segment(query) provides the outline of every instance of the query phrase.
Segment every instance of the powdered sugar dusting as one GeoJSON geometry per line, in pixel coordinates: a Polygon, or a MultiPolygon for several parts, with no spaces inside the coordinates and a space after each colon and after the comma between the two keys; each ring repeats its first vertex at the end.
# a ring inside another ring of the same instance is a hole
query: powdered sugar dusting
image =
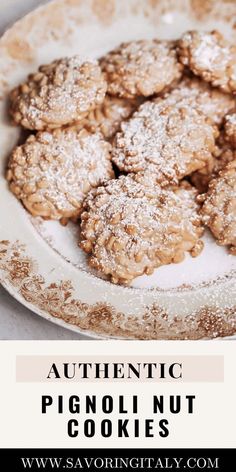
{"type": "MultiPolygon", "coordinates": [[[[131,283],[131,287],[143,289],[152,289],[168,291],[171,290],[198,286],[204,284],[212,284],[219,279],[227,279],[230,273],[236,272],[236,260],[235,256],[229,254],[226,248],[216,245],[215,240],[207,229],[203,237],[204,247],[203,251],[197,258],[193,258],[187,253],[183,262],[159,267],[152,275],[145,275],[138,277],[131,283]]],[[[62,257],[78,269],[94,275],[93,284],[96,284],[96,279],[102,276],[88,266],[87,257],[83,250],[78,247],[78,241],[80,237],[79,227],[71,222],[65,228],[52,221],[44,221],[38,218],[33,218],[31,221],[36,230],[51,247],[55,251],[62,257]]]]}
{"type": "Polygon", "coordinates": [[[81,129],[85,128],[93,132],[100,131],[106,139],[111,139],[119,129],[121,124],[124,120],[128,119],[141,103],[141,99],[124,99],[110,96],[106,95],[104,102],[100,106],[93,110],[82,120],[77,123],[76,124],[77,129],[81,129]]]}
{"type": "Polygon", "coordinates": [[[98,185],[105,180],[114,176],[110,160],[110,145],[103,140],[101,134],[91,134],[85,131],[78,133],[76,129],[70,128],[64,130],[57,130],[52,133],[43,132],[29,138],[24,145],[15,149],[11,158],[7,177],[12,191],[21,199],[28,210],[34,215],[45,216],[54,219],[59,219],[63,217],[79,216],[85,195],[93,187],[98,185]]]}
{"type": "Polygon", "coordinates": [[[198,169],[212,165],[212,154],[215,148],[215,138],[217,134],[217,130],[207,122],[205,117],[198,110],[193,108],[187,101],[176,100],[174,92],[164,99],[144,103],[128,122],[122,124],[121,131],[116,137],[112,154],[112,159],[119,168],[127,172],[138,172],[152,169],[161,184],[165,185],[171,182],[176,183],[182,178],[198,169]]]}
{"type": "MultiPolygon", "coordinates": [[[[207,314],[205,323],[206,329],[200,333],[201,337],[213,332],[218,333],[214,314],[223,315],[219,324],[224,325],[225,307],[235,306],[235,296],[229,286],[217,284],[206,290],[196,291],[190,286],[204,281],[208,284],[225,274],[225,279],[229,276],[236,258],[228,255],[226,249],[217,246],[211,237],[202,254],[196,259],[188,258],[181,264],[160,267],[152,276],[144,276],[135,280],[135,284],[139,284],[140,290],[118,287],[83,273],[88,269],[85,255],[84,261],[80,265],[79,258],[84,256],[77,246],[78,227],[72,224],[65,228],[52,221],[42,223],[44,242],[40,240],[31,225],[27,224],[27,216],[17,203],[12,204],[12,218],[22,222],[21,238],[23,242],[30,242],[28,249],[33,251],[34,258],[41,262],[41,253],[37,252],[38,247],[42,248],[44,271],[48,285],[52,280],[51,273],[54,267],[63,267],[62,273],[54,270],[54,281],[61,277],[72,280],[75,290],[71,296],[83,301],[87,298],[89,306],[88,318],[91,318],[91,326],[94,319],[101,320],[102,331],[106,320],[113,335],[117,333],[116,328],[120,323],[124,324],[125,329],[129,328],[129,333],[134,334],[134,315],[138,317],[143,311],[143,307],[147,307],[147,317],[140,318],[139,338],[147,333],[150,337],[165,338],[170,334],[171,326],[174,338],[189,338],[189,332],[183,331],[186,320],[185,316],[192,315],[188,318],[194,332],[197,328],[199,320],[196,314],[202,307],[207,314]],[[189,287],[186,293],[162,294],[153,295],[146,291],[145,287],[161,287],[167,291],[172,287],[179,287],[184,284],[189,287]],[[105,301],[113,306],[120,312],[125,314],[120,322],[119,315],[111,319],[107,310],[101,303],[105,301]],[[159,308],[163,307],[162,314],[168,314],[164,335],[162,329],[159,308]],[[45,247],[50,236],[52,243],[61,256],[55,256],[54,252],[45,247]],[[98,303],[100,308],[93,312],[91,303],[98,303]],[[64,257],[72,263],[64,265],[60,257],[64,257]],[[182,317],[179,324],[174,321],[177,313],[182,317]],[[82,271],[74,269],[73,265],[78,264],[82,271]],[[153,300],[155,300],[156,308],[152,310],[153,300]],[[92,283],[94,290],[90,290],[92,283]],[[47,276],[50,269],[50,277],[47,276]],[[211,308],[217,306],[217,310],[211,308]],[[196,324],[190,320],[196,320],[196,324]],[[211,307],[207,310],[210,303],[211,307]]],[[[173,20],[173,27],[167,28],[158,10],[148,8],[145,2],[141,2],[149,14],[145,17],[143,13],[130,14],[127,7],[126,14],[118,16],[121,3],[126,8],[127,2],[116,2],[118,14],[110,26],[99,25],[92,21],[91,15],[84,16],[78,28],[73,15],[72,21],[66,23],[68,30],[73,27],[73,37],[67,37],[58,42],[53,40],[42,42],[41,37],[34,34],[34,46],[37,42],[36,56],[38,64],[49,62],[58,56],[84,52],[97,58],[122,41],[128,41],[137,38],[178,38],[186,28],[203,28],[207,30],[217,26],[225,32],[228,37],[233,36],[233,19],[225,21],[227,2],[222,3],[218,11],[218,17],[207,14],[200,22],[196,22],[196,17],[188,11],[180,9],[178,2],[170,2],[175,7],[171,13],[173,20]]],[[[23,63],[15,66],[13,73],[8,74],[7,79],[12,86],[25,79],[26,71],[33,68],[32,64],[23,63]]],[[[2,143],[5,144],[6,126],[2,134],[2,143]]],[[[169,11],[166,2],[161,2],[164,11],[169,11]]],[[[12,148],[12,140],[8,132],[8,145],[12,148]]],[[[226,331],[222,329],[220,334],[224,336],[226,331]]],[[[61,314],[67,321],[69,316],[61,314]]],[[[159,6],[159,2],[149,2],[151,3],[159,6]]],[[[74,316],[70,321],[74,324],[74,316]]],[[[82,329],[88,329],[84,324],[82,329]]],[[[86,9],[89,2],[85,2],[86,9]]],[[[19,225],[13,227],[18,229],[19,225]]]]}
{"type": "Polygon", "coordinates": [[[231,250],[232,254],[236,254],[236,161],[233,161],[228,164],[218,177],[211,181],[206,196],[201,197],[205,199],[202,211],[203,216],[205,221],[220,244],[231,246],[231,250]]]}
{"type": "Polygon", "coordinates": [[[232,110],[231,113],[230,113],[225,116],[224,125],[224,137],[225,141],[229,143],[232,147],[232,148],[236,150],[236,110],[232,110]]]}
{"type": "Polygon", "coordinates": [[[198,63],[199,68],[206,69],[215,69],[215,70],[219,69],[226,68],[230,60],[230,48],[221,46],[215,41],[215,39],[212,35],[202,33],[200,36],[201,40],[196,48],[193,53],[194,60],[198,63]]]}
{"type": "Polygon", "coordinates": [[[188,66],[195,74],[203,78],[214,86],[222,88],[226,92],[236,92],[236,46],[232,43],[228,42],[219,31],[215,30],[211,32],[202,32],[193,30],[185,33],[180,41],[178,50],[180,59],[183,64],[188,66]]]}
{"type": "Polygon", "coordinates": [[[71,123],[82,118],[91,110],[103,102],[106,91],[107,85],[96,60],[85,60],[77,55],[72,57],[60,59],[44,66],[40,66],[38,72],[30,75],[27,81],[12,91],[11,96],[11,107],[10,111],[16,123],[33,130],[54,129],[71,123]]]}
{"type": "Polygon", "coordinates": [[[179,106],[182,105],[189,107],[196,108],[209,118],[217,125],[221,124],[224,117],[230,110],[236,106],[236,98],[229,94],[225,93],[219,89],[213,88],[206,82],[197,78],[191,77],[185,77],[175,89],[171,93],[168,97],[168,102],[174,106],[175,106],[178,101],[179,106]]]}
{"type": "Polygon", "coordinates": [[[202,244],[199,239],[203,232],[200,219],[197,213],[198,207],[195,201],[196,193],[191,186],[184,183],[179,187],[172,189],[162,189],[156,185],[152,175],[145,174],[122,176],[117,180],[111,180],[101,187],[89,193],[84,205],[85,210],[81,216],[82,241],[81,246],[90,255],[89,264],[100,272],[111,276],[113,283],[128,283],[134,278],[144,273],[151,274],[156,267],[173,262],[180,262],[184,257],[185,251],[189,251],[194,256],[198,255],[202,248],[202,244]]]}
{"type": "Polygon", "coordinates": [[[175,44],[173,41],[163,41],[155,39],[151,40],[132,41],[128,43],[123,43],[116,49],[110,52],[101,59],[100,63],[108,82],[108,92],[112,95],[129,98],[137,96],[143,96],[147,97],[160,92],[172,84],[172,82],[180,78],[182,74],[182,66],[177,59],[175,44]]]}

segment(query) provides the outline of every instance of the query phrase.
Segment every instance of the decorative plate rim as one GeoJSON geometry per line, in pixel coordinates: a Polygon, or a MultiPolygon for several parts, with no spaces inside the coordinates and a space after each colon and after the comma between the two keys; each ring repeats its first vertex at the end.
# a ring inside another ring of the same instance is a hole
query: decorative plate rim
{"type": "Polygon", "coordinates": [[[211,306],[203,308],[194,314],[183,317],[177,315],[172,318],[161,308],[154,303],[152,307],[147,306],[143,316],[126,316],[121,312],[117,311],[111,304],[99,302],[90,305],[74,297],[74,288],[71,281],[59,279],[48,284],[43,276],[38,272],[37,263],[33,258],[27,255],[26,246],[19,241],[11,242],[7,240],[0,240],[0,270],[4,277],[1,282],[8,291],[12,292],[11,288],[15,287],[18,300],[23,299],[27,306],[33,305],[34,309],[46,319],[56,318],[73,325],[77,327],[77,332],[83,333],[85,328],[87,336],[93,335],[105,339],[111,338],[122,339],[124,334],[126,338],[132,340],[139,339],[148,340],[155,339],[164,340],[168,331],[168,340],[183,340],[214,339],[218,337],[231,336],[236,333],[236,307],[226,308],[222,312],[216,307],[211,306]],[[140,328],[145,324],[146,332],[140,328]]]}
{"type": "MultiPolygon", "coordinates": [[[[214,339],[220,336],[225,337],[236,333],[236,289],[234,285],[235,279],[219,280],[213,287],[204,285],[167,290],[147,289],[120,287],[99,279],[98,286],[90,301],[85,293],[83,301],[78,298],[78,292],[82,291],[90,274],[77,269],[80,274],[75,275],[76,268],[68,266],[68,261],[57,255],[50,249],[54,253],[50,255],[50,285],[56,285],[68,282],[64,277],[51,280],[51,273],[57,267],[56,260],[62,273],[68,267],[68,273],[71,278],[71,299],[78,304],[77,319],[70,320],[64,312],[61,319],[50,313],[54,308],[42,309],[42,301],[36,301],[37,295],[33,303],[29,302],[15,286],[12,278],[5,279],[8,269],[2,267],[2,285],[18,300],[36,313],[48,320],[89,337],[104,339],[157,339],[161,340],[176,339],[214,339]],[[225,294],[221,295],[216,305],[212,301],[219,286],[224,287],[225,294]],[[104,281],[107,288],[109,304],[104,293],[98,295],[99,288],[104,287],[104,281]],[[81,329],[81,322],[83,315],[83,308],[88,315],[86,323],[81,329]],[[205,308],[199,306],[198,297],[202,297],[201,303],[205,308]],[[184,305],[181,300],[183,294],[185,298],[184,305]],[[176,306],[171,308],[174,300],[176,306]],[[125,300],[120,300],[122,294],[125,300]],[[100,322],[95,318],[100,316],[100,322]],[[96,303],[92,300],[97,297],[96,303]],[[83,276],[86,280],[82,283],[83,276]]],[[[31,19],[44,12],[49,12],[52,6],[71,4],[75,6],[76,0],[53,0],[45,5],[40,6],[18,21],[8,30],[4,34],[0,40],[0,50],[3,61],[9,39],[14,31],[18,31],[20,38],[31,19]]],[[[44,243],[41,238],[33,243],[30,238],[31,232],[29,218],[22,213],[21,221],[16,221],[16,228],[12,233],[21,234],[21,245],[29,250],[29,255],[25,252],[18,256],[28,259],[34,266],[34,260],[37,253],[37,263],[41,262],[36,250],[44,243]]],[[[13,248],[17,241],[16,237],[9,232],[7,227],[12,223],[11,217],[0,203],[6,228],[2,226],[3,238],[9,241],[9,247],[13,248]]],[[[2,199],[6,198],[15,215],[19,208],[19,204],[9,192],[5,181],[0,174],[0,184],[2,199]]],[[[37,276],[46,282],[47,268],[40,268],[31,273],[31,281],[37,276]]],[[[11,60],[8,67],[15,70],[19,62],[19,68],[23,68],[23,64],[27,64],[27,58],[11,60]]],[[[100,0],[91,0],[88,4],[96,4],[96,8],[104,2],[100,0]]],[[[0,134],[3,127],[8,125],[0,124],[0,134]]],[[[16,130],[12,129],[11,133],[15,136],[16,130]]],[[[104,21],[98,15],[98,22],[104,21]]],[[[84,2],[77,0],[78,6],[84,2]]],[[[44,291],[50,288],[45,284],[44,291]]],[[[50,252],[47,245],[47,250],[45,256],[50,252]]],[[[27,33],[24,37],[27,44],[27,33]]],[[[146,3],[140,0],[141,5],[146,3]]],[[[164,0],[158,0],[160,4],[164,0]]]]}

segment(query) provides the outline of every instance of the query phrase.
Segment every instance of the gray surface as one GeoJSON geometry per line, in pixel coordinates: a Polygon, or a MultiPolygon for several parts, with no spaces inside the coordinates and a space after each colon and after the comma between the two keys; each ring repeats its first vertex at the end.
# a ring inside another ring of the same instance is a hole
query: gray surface
{"type": "MultiPolygon", "coordinates": [[[[23,306],[15,300],[0,286],[0,339],[4,340],[70,340],[87,339],[82,336],[57,326],[41,318],[23,306]]],[[[22,17],[26,12],[41,4],[46,3],[46,1],[30,0],[0,0],[0,29],[1,33],[18,18],[22,17]]]]}
{"type": "Polygon", "coordinates": [[[29,310],[19,303],[12,297],[0,286],[0,339],[3,340],[71,340],[85,339],[83,337],[63,328],[56,326],[52,323],[45,320],[29,310]]]}

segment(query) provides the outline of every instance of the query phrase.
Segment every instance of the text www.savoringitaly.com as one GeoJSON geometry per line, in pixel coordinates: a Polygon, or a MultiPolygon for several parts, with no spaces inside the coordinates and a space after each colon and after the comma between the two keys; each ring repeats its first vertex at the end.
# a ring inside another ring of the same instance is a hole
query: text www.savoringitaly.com
{"type": "Polygon", "coordinates": [[[129,469],[160,470],[168,470],[168,469],[181,471],[196,470],[202,470],[219,469],[219,458],[200,457],[196,458],[192,457],[186,458],[170,458],[134,457],[128,458],[122,457],[112,458],[92,457],[88,458],[84,457],[69,457],[65,458],[53,457],[32,457],[34,458],[21,457],[21,464],[24,469],[37,469],[56,470],[77,469],[92,470],[96,469],[101,470],[129,469]]]}

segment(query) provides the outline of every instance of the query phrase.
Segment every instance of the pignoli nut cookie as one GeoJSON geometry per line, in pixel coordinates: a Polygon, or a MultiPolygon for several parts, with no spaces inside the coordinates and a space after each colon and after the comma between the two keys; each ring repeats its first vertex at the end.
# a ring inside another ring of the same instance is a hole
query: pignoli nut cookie
{"type": "MultiPolygon", "coordinates": [[[[221,133],[217,142],[217,146],[215,154],[213,158],[213,163],[212,168],[207,168],[201,169],[193,173],[190,177],[191,183],[197,188],[200,193],[204,193],[208,191],[208,186],[212,179],[218,175],[220,171],[226,167],[226,165],[236,159],[236,149],[231,148],[229,143],[226,138],[227,138],[224,127],[221,133]]],[[[232,143],[232,135],[230,135],[231,141],[232,143]]]]}
{"type": "Polygon", "coordinates": [[[193,184],[201,194],[207,192],[209,184],[213,178],[214,178],[218,175],[220,171],[226,167],[226,165],[236,159],[236,150],[225,147],[220,151],[220,154],[216,157],[214,157],[212,170],[208,169],[202,170],[197,171],[192,174],[190,179],[192,184],[193,184]]]}
{"type": "Polygon", "coordinates": [[[105,139],[111,139],[116,133],[119,129],[122,122],[130,117],[138,107],[142,103],[140,99],[124,99],[110,96],[106,95],[103,103],[98,107],[90,112],[87,117],[82,120],[76,124],[77,129],[87,128],[90,131],[94,132],[98,131],[102,133],[105,139]]]}
{"type": "Polygon", "coordinates": [[[188,66],[193,73],[201,77],[206,81],[211,83],[214,86],[219,87],[226,92],[232,93],[236,93],[236,46],[230,43],[224,38],[220,32],[216,31],[209,32],[193,31],[189,31],[183,35],[182,39],[179,41],[178,50],[179,58],[183,65],[188,66]]]}
{"type": "Polygon", "coordinates": [[[171,94],[166,98],[144,103],[134,114],[131,119],[121,125],[121,132],[117,132],[112,153],[112,160],[122,172],[137,172],[151,170],[155,175],[158,182],[163,186],[172,183],[176,184],[181,179],[199,169],[206,168],[212,169],[213,159],[212,154],[215,150],[215,139],[218,135],[218,131],[197,108],[195,109],[186,101],[176,100],[171,94]]]}
{"type": "Polygon", "coordinates": [[[208,226],[220,245],[226,245],[230,247],[230,252],[236,255],[236,159],[230,163],[220,172],[219,176],[214,179],[210,182],[208,192],[204,195],[198,197],[199,201],[204,201],[201,213],[204,223],[208,226]]]}
{"type": "Polygon", "coordinates": [[[89,254],[89,264],[101,273],[110,277],[113,283],[129,284],[136,277],[145,274],[152,274],[155,268],[165,264],[181,262],[184,258],[184,252],[189,251],[194,258],[201,252],[203,244],[200,238],[203,232],[203,228],[198,213],[198,205],[196,201],[196,192],[189,184],[181,183],[180,187],[164,189],[156,185],[152,175],[132,174],[108,182],[89,193],[84,203],[84,211],[81,216],[82,241],[80,244],[82,249],[89,254]]]}
{"type": "Polygon", "coordinates": [[[114,177],[110,159],[110,144],[103,140],[101,134],[91,134],[84,130],[79,133],[69,128],[62,130],[55,130],[51,132],[40,132],[35,136],[30,136],[24,145],[15,148],[9,162],[7,176],[11,190],[33,216],[39,216],[49,219],[56,219],[78,217],[81,211],[84,198],[90,189],[100,184],[105,180],[114,177]]]}
{"type": "Polygon", "coordinates": [[[178,81],[182,74],[183,67],[178,61],[176,53],[175,43],[171,41],[163,41],[155,39],[153,40],[146,40],[134,41],[127,43],[123,43],[117,48],[105,55],[100,61],[101,67],[104,73],[108,83],[108,93],[115,96],[129,98],[140,96],[147,97],[160,92],[169,87],[174,81],[178,81]]]}
{"type": "Polygon", "coordinates": [[[169,102],[173,102],[173,107],[177,101],[180,107],[181,103],[189,107],[196,108],[201,112],[215,124],[217,125],[221,125],[224,117],[230,110],[236,106],[236,98],[231,95],[211,86],[206,82],[193,76],[194,77],[185,77],[171,93],[169,96],[169,102]]]}
{"type": "Polygon", "coordinates": [[[224,125],[224,137],[225,141],[231,145],[233,149],[235,149],[236,151],[236,109],[234,110],[233,110],[225,116],[224,125]]]}
{"type": "Polygon", "coordinates": [[[191,175],[190,180],[193,186],[201,193],[207,192],[209,183],[210,182],[212,178],[212,174],[211,172],[207,173],[204,173],[200,171],[196,171],[191,175]]]}
{"type": "Polygon", "coordinates": [[[105,96],[107,85],[97,61],[90,60],[86,61],[77,56],[69,58],[65,58],[57,60],[48,65],[39,67],[39,71],[35,74],[31,74],[26,82],[13,90],[10,97],[10,113],[15,123],[32,130],[39,130],[52,129],[67,125],[83,118],[92,110],[102,103],[105,96]]]}

